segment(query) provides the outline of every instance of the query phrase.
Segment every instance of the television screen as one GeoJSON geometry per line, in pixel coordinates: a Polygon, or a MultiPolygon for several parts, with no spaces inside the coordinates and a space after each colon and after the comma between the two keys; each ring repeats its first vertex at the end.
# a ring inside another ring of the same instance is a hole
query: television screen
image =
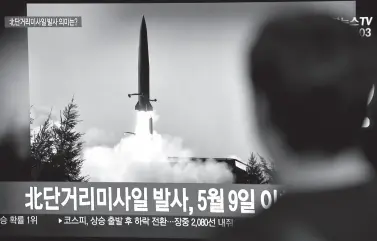
{"type": "MultiPolygon", "coordinates": [[[[25,236],[76,237],[192,238],[201,239],[222,228],[232,228],[241,214],[252,214],[270,207],[283,192],[273,179],[274,164],[260,144],[255,126],[252,98],[245,81],[247,75],[245,63],[246,51],[263,21],[277,13],[299,8],[328,12],[346,22],[355,17],[355,1],[315,2],[196,3],[62,4],[27,4],[27,18],[8,17],[7,27],[27,27],[27,65],[25,56],[17,55],[1,66],[4,73],[7,64],[18,70],[4,75],[8,98],[14,88],[30,93],[17,97],[28,102],[30,107],[30,118],[18,118],[18,113],[11,123],[19,128],[30,125],[30,138],[23,142],[29,148],[27,164],[13,165],[3,176],[4,181],[28,181],[0,183],[0,193],[9,194],[0,205],[0,235],[25,236]]],[[[8,126],[4,124],[1,132],[5,134],[8,126]]],[[[15,51],[10,44],[9,51],[15,51]]]]}
{"type": "Polygon", "coordinates": [[[230,3],[183,3],[147,4],[28,4],[27,9],[28,16],[72,16],[67,20],[67,26],[72,21],[74,27],[66,27],[57,20],[56,27],[28,28],[28,52],[31,116],[33,120],[31,126],[32,140],[49,117],[51,127],[61,126],[70,109],[78,122],[74,127],[81,135],[83,159],[81,175],[73,178],[90,177],[90,181],[109,182],[221,182],[232,182],[233,178],[223,160],[199,162],[182,166],[171,165],[170,161],[195,157],[218,158],[231,158],[247,164],[251,153],[268,159],[259,143],[253,123],[249,94],[246,84],[245,57],[250,39],[263,21],[273,14],[300,7],[313,10],[331,11],[335,16],[349,19],[355,15],[355,1],[341,2],[230,3]],[[185,168],[192,168],[186,173],[185,168]]]}

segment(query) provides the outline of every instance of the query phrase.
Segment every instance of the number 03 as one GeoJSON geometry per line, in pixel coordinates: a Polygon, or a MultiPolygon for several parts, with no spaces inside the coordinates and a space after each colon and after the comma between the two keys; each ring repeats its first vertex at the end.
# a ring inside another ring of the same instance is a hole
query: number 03
{"type": "Polygon", "coordinates": [[[371,37],[371,28],[361,28],[360,30],[359,28],[359,33],[361,37],[371,37]]]}

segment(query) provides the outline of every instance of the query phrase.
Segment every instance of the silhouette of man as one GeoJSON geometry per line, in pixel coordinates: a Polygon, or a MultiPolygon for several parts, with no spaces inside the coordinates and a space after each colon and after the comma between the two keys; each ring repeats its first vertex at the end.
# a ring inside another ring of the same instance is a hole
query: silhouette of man
{"type": "Polygon", "coordinates": [[[255,111],[260,137],[269,155],[275,162],[278,174],[277,179],[285,186],[287,193],[271,208],[255,216],[236,221],[234,229],[222,231],[215,236],[213,240],[253,240],[258,241],[273,240],[306,241],[338,241],[377,240],[377,207],[377,188],[374,177],[374,171],[361,148],[361,127],[367,114],[368,95],[377,76],[376,49],[370,40],[361,38],[358,33],[358,29],[322,14],[302,13],[302,14],[279,16],[268,21],[255,41],[250,54],[250,84],[254,90],[255,111]]]}

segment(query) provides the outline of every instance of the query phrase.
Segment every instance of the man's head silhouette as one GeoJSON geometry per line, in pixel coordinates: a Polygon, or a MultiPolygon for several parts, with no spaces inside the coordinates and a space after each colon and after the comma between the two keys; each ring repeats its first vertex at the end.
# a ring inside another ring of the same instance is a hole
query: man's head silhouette
{"type": "Polygon", "coordinates": [[[340,22],[329,16],[310,13],[302,13],[294,15],[277,17],[267,23],[255,41],[249,57],[250,76],[249,81],[254,90],[255,111],[261,139],[270,155],[276,163],[278,176],[276,180],[281,182],[286,193],[270,208],[257,215],[253,215],[237,221],[237,225],[216,235],[212,240],[285,240],[372,240],[377,235],[372,232],[377,214],[371,206],[377,196],[374,173],[359,144],[363,121],[367,114],[368,96],[377,77],[376,47],[367,39],[362,39],[358,34],[358,29],[340,22]],[[354,219],[349,219],[350,214],[360,220],[355,224],[354,219]]]}
{"type": "Polygon", "coordinates": [[[305,14],[301,15],[277,17],[268,22],[262,30],[253,47],[250,56],[251,82],[255,91],[258,123],[261,131],[267,131],[261,135],[267,135],[273,129],[275,133],[273,138],[278,138],[292,151],[299,154],[311,152],[319,152],[334,155],[344,150],[358,145],[361,126],[366,115],[368,95],[377,76],[376,62],[371,60],[375,56],[375,50],[366,39],[362,39],[358,33],[358,29],[326,15],[314,14],[305,14]]]}

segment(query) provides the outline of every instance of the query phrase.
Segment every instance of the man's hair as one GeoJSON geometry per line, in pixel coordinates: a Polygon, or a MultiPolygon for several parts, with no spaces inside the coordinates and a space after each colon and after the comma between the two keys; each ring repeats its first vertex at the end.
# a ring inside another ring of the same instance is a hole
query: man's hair
{"type": "Polygon", "coordinates": [[[272,19],[264,26],[251,51],[250,56],[251,79],[256,95],[262,94],[268,102],[268,111],[271,123],[283,135],[284,140],[294,152],[319,151],[335,154],[345,149],[358,144],[362,123],[367,113],[367,99],[373,83],[377,78],[376,49],[370,38],[361,38],[357,28],[341,22],[328,15],[307,13],[298,15],[282,16],[272,19]]]}

